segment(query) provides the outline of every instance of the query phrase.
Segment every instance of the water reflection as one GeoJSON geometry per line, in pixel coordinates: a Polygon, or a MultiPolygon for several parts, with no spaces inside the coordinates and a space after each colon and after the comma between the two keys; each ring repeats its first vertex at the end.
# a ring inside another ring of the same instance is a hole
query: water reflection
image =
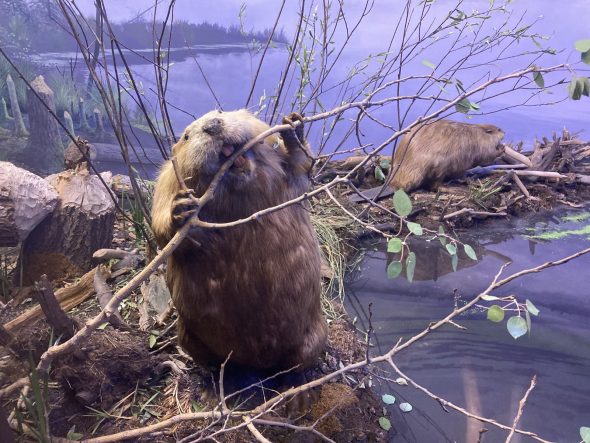
{"type": "MultiPolygon", "coordinates": [[[[530,396],[520,423],[521,428],[539,433],[540,437],[559,442],[579,441],[579,427],[588,424],[590,405],[590,337],[589,333],[590,295],[588,273],[590,257],[583,257],[573,262],[516,280],[497,291],[496,295],[516,295],[522,302],[529,297],[542,312],[533,321],[531,334],[514,341],[506,330],[505,325],[488,322],[482,309],[475,309],[456,320],[467,330],[446,326],[399,355],[396,361],[400,369],[433,392],[475,413],[511,425],[518,403],[527,388],[533,375],[537,373],[538,385],[530,396]]],[[[470,233],[462,233],[461,238],[476,249],[481,260],[472,263],[467,257],[460,260],[458,273],[450,272],[450,260],[438,242],[414,242],[411,247],[418,257],[414,284],[404,279],[388,280],[385,271],[389,258],[384,243],[367,245],[367,252],[355,279],[348,288],[349,313],[358,318],[358,328],[365,330],[368,325],[368,304],[372,304],[372,323],[376,333],[374,353],[386,352],[401,337],[409,338],[423,329],[431,322],[443,318],[459,303],[484,290],[502,264],[511,261],[505,275],[565,256],[590,245],[585,236],[574,236],[550,243],[529,239],[526,235],[555,230],[572,230],[587,225],[588,221],[564,220],[561,214],[510,222],[498,222],[470,233]]],[[[483,425],[479,421],[465,419],[457,413],[447,413],[437,403],[413,389],[382,381],[380,389],[396,396],[399,401],[408,401],[415,407],[413,412],[403,415],[395,405],[391,409],[397,430],[393,442],[477,442],[483,425]]],[[[484,442],[504,441],[506,434],[490,428],[483,438],[484,442]]],[[[528,440],[516,436],[515,442],[528,440]]]]}

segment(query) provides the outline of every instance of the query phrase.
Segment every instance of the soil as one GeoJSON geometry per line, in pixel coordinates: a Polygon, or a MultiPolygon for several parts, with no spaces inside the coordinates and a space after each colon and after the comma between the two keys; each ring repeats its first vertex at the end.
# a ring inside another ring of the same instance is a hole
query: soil
{"type": "MultiPolygon", "coordinates": [[[[49,429],[54,437],[98,436],[140,427],[185,412],[209,410],[217,404],[212,381],[220,376],[195,365],[177,346],[175,341],[174,314],[159,326],[152,320],[148,326],[140,327],[142,296],[138,291],[123,303],[120,312],[128,327],[118,329],[109,324],[96,331],[73,353],[53,363],[48,379],[38,381],[46,400],[49,429]]],[[[371,389],[357,386],[368,376],[363,370],[334,380],[314,390],[307,396],[296,397],[292,404],[281,406],[263,418],[301,426],[312,426],[317,421],[317,430],[338,442],[370,442],[387,441],[388,433],[377,424],[383,407],[371,389]]],[[[8,346],[0,346],[0,387],[4,387],[23,377],[28,377],[30,369],[38,360],[49,344],[63,339],[53,336],[45,318],[18,331],[8,346]]],[[[313,380],[330,373],[342,366],[365,358],[365,346],[340,305],[334,302],[333,311],[340,315],[329,324],[329,341],[327,351],[316,366],[305,373],[305,380],[297,380],[297,384],[313,380]]],[[[190,435],[210,425],[210,420],[180,423],[160,434],[144,437],[137,441],[168,442],[190,435]]],[[[296,431],[285,427],[256,425],[260,432],[272,441],[285,442],[317,441],[317,436],[308,431],[296,431]]],[[[13,292],[20,295],[0,310],[0,321],[4,324],[34,305],[30,289],[13,292]]],[[[136,236],[129,223],[118,218],[113,246],[125,249],[137,249],[136,236]]],[[[100,308],[93,296],[68,313],[81,325],[98,313],[100,308]]],[[[243,399],[252,396],[247,405],[255,406],[273,394],[268,390],[285,389],[295,384],[269,383],[265,385],[266,391],[250,390],[243,399]]],[[[217,441],[255,442],[250,431],[243,427],[235,431],[220,434],[217,441]]],[[[1,401],[8,413],[15,410],[20,393],[16,392],[1,401]]],[[[35,429],[36,423],[32,412],[21,406],[22,423],[35,429]]],[[[227,385],[244,383],[244,374],[233,374],[229,370],[224,377],[227,385]]],[[[132,275],[127,274],[110,283],[113,288],[123,285],[132,275]]],[[[34,403],[36,399],[33,388],[26,394],[34,403]]],[[[257,374],[249,374],[248,385],[257,379],[257,374]]],[[[243,421],[236,419],[228,425],[239,425],[243,421]]],[[[19,436],[29,438],[26,433],[19,436]]]]}

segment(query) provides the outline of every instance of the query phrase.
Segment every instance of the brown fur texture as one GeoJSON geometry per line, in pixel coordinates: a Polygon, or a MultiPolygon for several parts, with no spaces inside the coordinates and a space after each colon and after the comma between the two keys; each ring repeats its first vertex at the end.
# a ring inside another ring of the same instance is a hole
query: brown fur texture
{"type": "Polygon", "coordinates": [[[496,126],[484,124],[471,124],[445,120],[439,120],[419,125],[406,134],[401,141],[394,154],[389,183],[393,188],[401,188],[408,192],[421,188],[427,188],[436,189],[445,179],[462,177],[467,170],[476,166],[488,164],[504,153],[504,148],[501,142],[504,136],[504,132],[496,126]]]}
{"type": "MultiPolygon", "coordinates": [[[[167,280],[178,315],[178,335],[180,343],[196,362],[205,365],[219,365],[232,352],[230,362],[256,368],[288,368],[298,365],[305,367],[313,364],[325,346],[327,330],[320,303],[320,258],[319,245],[305,205],[296,204],[238,226],[221,229],[192,229],[191,236],[203,246],[187,240],[174,252],[167,264],[167,280]]],[[[308,190],[312,159],[303,135],[303,124],[296,129],[271,136],[237,159],[220,182],[213,199],[201,209],[200,219],[211,222],[229,222],[246,217],[257,211],[274,206],[300,195],[308,190]]],[[[267,125],[245,110],[229,112],[212,111],[189,125],[173,149],[182,176],[187,177],[186,184],[199,196],[203,194],[215,173],[233,151],[267,129],[267,125]]],[[[171,162],[166,162],[156,183],[152,215],[152,227],[160,247],[164,246],[190,215],[191,204],[179,187],[171,162]]],[[[284,122],[301,118],[296,114],[291,114],[284,122]]]]}

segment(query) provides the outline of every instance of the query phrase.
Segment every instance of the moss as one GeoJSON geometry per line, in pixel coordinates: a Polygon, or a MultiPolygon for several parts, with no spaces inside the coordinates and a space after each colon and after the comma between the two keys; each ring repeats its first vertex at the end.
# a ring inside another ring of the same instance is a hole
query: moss
{"type": "Polygon", "coordinates": [[[554,231],[550,231],[535,235],[528,236],[529,238],[541,240],[556,240],[566,238],[566,237],[579,235],[586,236],[590,235],[590,225],[587,225],[579,229],[572,230],[554,231]]]}
{"type": "Polygon", "coordinates": [[[590,212],[580,212],[582,213],[578,213],[562,217],[561,220],[567,222],[581,222],[590,219],[590,212]]]}

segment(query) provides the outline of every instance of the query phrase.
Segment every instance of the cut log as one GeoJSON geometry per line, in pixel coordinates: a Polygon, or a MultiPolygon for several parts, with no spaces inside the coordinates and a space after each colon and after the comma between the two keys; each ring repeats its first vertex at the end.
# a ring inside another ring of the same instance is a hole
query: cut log
{"type": "Polygon", "coordinates": [[[23,153],[26,164],[38,171],[46,173],[56,172],[62,169],[61,164],[64,150],[57,122],[55,118],[55,112],[54,93],[47,85],[44,80],[43,76],[39,76],[31,82],[32,89],[27,90],[27,97],[29,121],[30,135],[27,145],[23,153]]]}
{"type": "Polygon", "coordinates": [[[52,281],[81,275],[92,267],[92,255],[96,250],[109,247],[112,241],[115,212],[115,205],[107,189],[103,186],[98,177],[79,171],[68,170],[45,178],[57,190],[60,200],[54,212],[35,228],[23,245],[22,263],[24,284],[35,282],[43,274],[47,274],[52,281]]]}
{"type": "MultiPolygon", "coordinates": [[[[67,312],[87,299],[95,293],[94,284],[94,276],[96,269],[92,269],[91,271],[82,276],[78,282],[66,288],[59,289],[55,293],[55,297],[63,310],[67,312]]],[[[21,328],[32,324],[44,316],[40,306],[36,305],[4,325],[5,330],[13,333],[21,328]]]]}
{"type": "Polygon", "coordinates": [[[40,177],[23,169],[19,168],[8,162],[0,162],[0,247],[15,246],[20,242],[25,240],[33,229],[56,208],[58,201],[57,191],[46,181],[40,177]]]}

